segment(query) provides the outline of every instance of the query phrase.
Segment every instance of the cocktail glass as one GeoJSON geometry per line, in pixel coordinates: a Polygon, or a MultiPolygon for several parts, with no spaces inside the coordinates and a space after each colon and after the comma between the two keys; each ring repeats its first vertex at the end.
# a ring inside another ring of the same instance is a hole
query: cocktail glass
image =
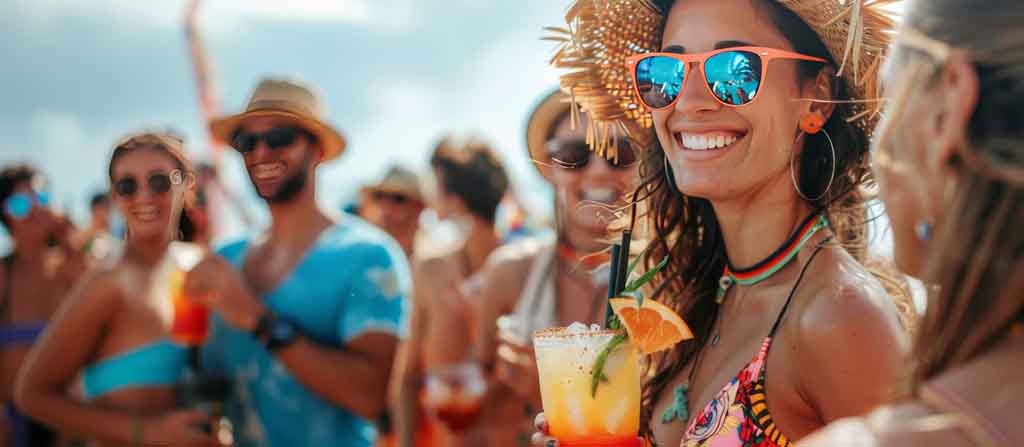
{"type": "Polygon", "coordinates": [[[433,415],[443,422],[454,432],[461,432],[471,427],[477,421],[482,409],[482,403],[486,390],[487,385],[480,366],[474,362],[464,362],[450,365],[445,365],[432,368],[426,375],[424,402],[433,415]]]}
{"type": "Polygon", "coordinates": [[[170,259],[169,286],[174,311],[171,332],[171,339],[186,346],[198,346],[204,342],[209,332],[210,313],[208,308],[186,294],[183,287],[186,275],[202,259],[204,252],[202,248],[194,244],[174,242],[168,246],[168,252],[170,259]]]}
{"type": "Polygon", "coordinates": [[[599,355],[618,332],[610,330],[574,326],[567,328],[554,328],[536,332],[533,339],[539,375],[542,403],[550,434],[564,446],[641,446],[643,441],[638,436],[640,414],[641,380],[638,362],[639,353],[628,341],[618,346],[606,359],[603,371],[604,380],[599,383],[596,394],[592,394],[592,372],[599,355]]]}

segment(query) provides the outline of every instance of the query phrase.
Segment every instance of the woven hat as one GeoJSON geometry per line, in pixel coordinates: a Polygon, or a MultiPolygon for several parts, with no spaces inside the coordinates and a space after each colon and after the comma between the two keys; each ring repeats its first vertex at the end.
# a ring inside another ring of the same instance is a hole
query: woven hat
{"type": "Polygon", "coordinates": [[[341,133],[326,123],[324,106],[319,96],[313,88],[297,81],[284,79],[263,79],[253,92],[243,113],[212,119],[209,125],[212,136],[220,142],[230,143],[239,127],[249,118],[273,116],[289,118],[301,127],[315,135],[324,152],[322,162],[337,158],[345,150],[346,142],[341,133]]]}
{"type": "MultiPolygon", "coordinates": [[[[625,135],[645,146],[654,140],[651,115],[635,96],[631,75],[625,65],[625,58],[634,54],[660,51],[662,30],[668,11],[663,11],[650,0],[576,0],[566,15],[567,27],[546,27],[551,34],[545,39],[561,42],[552,62],[555,67],[571,70],[561,76],[561,86],[591,117],[588,133],[595,141],[594,149],[608,159],[615,153],[614,138],[625,135]]],[[[879,107],[877,85],[877,74],[895,28],[895,21],[886,7],[902,0],[774,0],[798,15],[817,33],[839,65],[838,76],[842,76],[850,88],[852,102],[839,105],[850,108],[849,120],[869,135],[877,122],[879,107]]]]}
{"type": "Polygon", "coordinates": [[[540,169],[540,165],[548,162],[550,158],[549,152],[546,145],[551,138],[559,122],[571,113],[572,106],[570,97],[558,90],[554,90],[543,97],[531,112],[527,121],[526,132],[526,141],[531,161],[533,165],[546,180],[551,181],[545,170],[540,169]]]}
{"type": "Polygon", "coordinates": [[[364,190],[368,192],[379,191],[401,194],[420,202],[424,201],[423,195],[421,190],[419,177],[413,172],[400,166],[394,166],[389,169],[378,183],[365,187],[364,190]]]}

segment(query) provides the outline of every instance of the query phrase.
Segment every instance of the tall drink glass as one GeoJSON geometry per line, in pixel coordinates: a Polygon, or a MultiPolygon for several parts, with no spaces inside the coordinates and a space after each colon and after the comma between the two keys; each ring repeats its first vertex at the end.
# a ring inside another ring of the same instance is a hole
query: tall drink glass
{"type": "Polygon", "coordinates": [[[194,244],[178,242],[172,242],[168,248],[171,265],[168,279],[174,312],[171,333],[172,340],[184,345],[192,347],[201,345],[207,338],[209,330],[210,313],[208,308],[185,294],[183,286],[187,273],[205,256],[202,248],[194,244]]]}
{"type": "Polygon", "coordinates": [[[615,335],[616,331],[574,326],[567,328],[555,328],[539,331],[534,334],[534,346],[539,375],[543,408],[550,432],[564,446],[642,446],[643,440],[638,437],[640,414],[641,380],[638,362],[639,353],[628,341],[618,346],[607,358],[603,371],[607,380],[600,383],[595,394],[592,394],[592,371],[599,355],[615,335]]]}

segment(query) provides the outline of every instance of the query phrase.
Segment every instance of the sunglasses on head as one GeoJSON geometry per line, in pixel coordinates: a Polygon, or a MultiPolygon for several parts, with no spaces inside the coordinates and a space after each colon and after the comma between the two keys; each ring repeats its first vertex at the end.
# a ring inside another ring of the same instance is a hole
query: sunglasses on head
{"type": "Polygon", "coordinates": [[[722,49],[699,54],[654,53],[633,55],[627,58],[626,65],[632,76],[636,93],[646,107],[652,110],[662,110],[674,106],[692,75],[693,63],[699,64],[708,88],[716,100],[727,106],[741,106],[749,104],[755,99],[765,80],[768,63],[774,59],[792,59],[828,63],[825,59],[772,48],[746,46],[722,49]]]}
{"type": "MultiPolygon", "coordinates": [[[[168,193],[173,185],[177,185],[183,183],[183,173],[179,170],[174,170],[169,173],[155,173],[150,175],[147,179],[147,184],[151,192],[158,194],[168,193]]],[[[139,181],[134,177],[129,176],[118,180],[114,184],[114,191],[122,197],[130,197],[137,193],[139,189],[139,181]]]]}
{"type": "Polygon", "coordinates": [[[6,199],[4,203],[4,208],[9,216],[17,220],[25,219],[30,213],[33,207],[37,205],[41,207],[48,207],[50,203],[50,197],[48,193],[44,192],[38,192],[28,193],[21,192],[13,194],[6,199]]]}
{"type": "MultiPolygon", "coordinates": [[[[563,141],[553,140],[548,143],[549,155],[553,163],[560,167],[568,169],[581,169],[585,168],[594,154],[584,140],[563,141]]],[[[610,166],[617,169],[626,169],[637,162],[637,156],[631,144],[623,138],[617,142],[618,158],[614,161],[605,159],[610,166]]]]}
{"type": "Polygon", "coordinates": [[[413,200],[404,194],[384,191],[380,190],[371,191],[371,197],[376,201],[388,201],[397,205],[402,205],[410,202],[413,200]]]}
{"type": "Polygon", "coordinates": [[[280,149],[291,146],[300,135],[304,135],[311,140],[315,138],[306,130],[296,127],[276,127],[264,132],[247,132],[240,130],[236,133],[232,139],[231,146],[241,153],[246,154],[252,152],[256,148],[260,141],[263,141],[269,149],[274,150],[280,149]]]}

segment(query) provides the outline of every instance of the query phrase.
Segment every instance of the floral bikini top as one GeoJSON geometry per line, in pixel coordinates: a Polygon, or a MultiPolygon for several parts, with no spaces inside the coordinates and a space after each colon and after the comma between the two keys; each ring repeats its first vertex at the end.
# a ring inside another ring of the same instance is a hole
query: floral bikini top
{"type": "Polygon", "coordinates": [[[767,356],[776,332],[791,302],[807,268],[824,245],[820,244],[805,265],[797,279],[769,334],[765,339],[760,349],[751,362],[740,371],[691,421],[681,445],[683,447],[789,447],[794,445],[777,427],[768,410],[765,391],[766,365],[767,356]]]}

